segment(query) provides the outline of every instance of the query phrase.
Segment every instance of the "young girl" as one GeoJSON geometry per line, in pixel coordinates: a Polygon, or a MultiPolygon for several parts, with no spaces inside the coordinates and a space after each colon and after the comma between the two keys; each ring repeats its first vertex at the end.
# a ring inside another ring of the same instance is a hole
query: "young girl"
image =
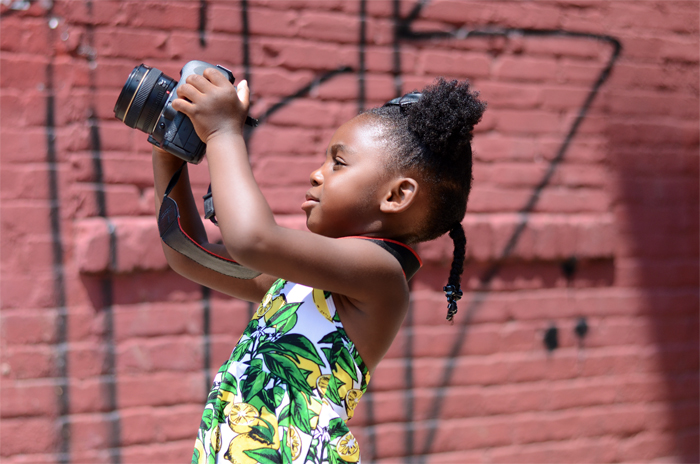
{"type": "MultiPolygon", "coordinates": [[[[260,304],[229,359],[217,373],[202,418],[192,461],[198,463],[339,463],[360,461],[359,447],[346,424],[367,387],[372,372],[390,346],[405,317],[409,300],[407,280],[417,268],[417,255],[408,247],[449,233],[455,244],[454,260],[446,288],[449,321],[453,317],[460,294],[459,283],[466,243],[462,227],[472,176],[471,140],[473,128],[486,108],[466,82],[438,80],[422,92],[409,94],[361,114],[341,126],[330,140],[323,165],[309,176],[311,185],[302,204],[309,232],[278,227],[270,208],[254,179],[242,133],[249,106],[249,90],[244,80],[236,88],[216,70],[206,70],[203,76],[192,75],[180,89],[172,107],[190,117],[200,138],[206,142],[212,192],[223,245],[209,244],[189,186],[186,169],[170,195],[179,204],[182,229],[200,245],[262,274],[248,281],[216,273],[164,245],[164,251],[172,268],[189,279],[232,296],[260,304]]],[[[182,161],[156,148],[153,155],[157,200],[182,161]]]]}

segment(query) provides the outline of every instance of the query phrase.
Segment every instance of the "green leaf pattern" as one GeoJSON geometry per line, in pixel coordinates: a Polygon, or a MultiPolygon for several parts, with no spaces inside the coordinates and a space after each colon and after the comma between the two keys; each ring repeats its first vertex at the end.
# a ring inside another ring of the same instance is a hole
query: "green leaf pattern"
{"type": "Polygon", "coordinates": [[[192,463],[289,464],[355,463],[360,461],[359,448],[346,424],[369,381],[369,373],[354,345],[347,336],[333,304],[331,294],[279,279],[268,291],[229,358],[216,375],[204,409],[192,459],[192,463]]]}

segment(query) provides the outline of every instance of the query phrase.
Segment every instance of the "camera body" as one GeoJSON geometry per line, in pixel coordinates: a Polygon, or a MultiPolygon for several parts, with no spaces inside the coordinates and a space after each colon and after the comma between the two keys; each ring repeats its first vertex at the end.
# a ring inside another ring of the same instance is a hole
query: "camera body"
{"type": "Polygon", "coordinates": [[[192,73],[202,75],[207,68],[217,69],[233,84],[235,80],[232,72],[220,65],[213,65],[202,61],[194,60],[185,64],[181,71],[179,83],[167,76],[157,69],[142,64],[134,69],[128,78],[114,107],[115,116],[129,126],[149,134],[148,141],[154,145],[190,163],[197,164],[201,162],[206,150],[206,144],[200,140],[190,119],[184,114],[172,109],[172,101],[178,97],[177,90],[192,73]]]}
{"type": "Polygon", "coordinates": [[[195,60],[187,63],[181,70],[181,78],[167,99],[152,132],[147,140],[154,145],[162,148],[172,154],[194,164],[201,162],[205,152],[206,144],[200,140],[190,119],[183,113],[175,111],[172,107],[172,101],[178,97],[177,90],[185,81],[188,76],[194,74],[202,75],[205,69],[214,68],[220,71],[233,84],[235,79],[231,71],[219,65],[215,66],[205,62],[195,60]]]}

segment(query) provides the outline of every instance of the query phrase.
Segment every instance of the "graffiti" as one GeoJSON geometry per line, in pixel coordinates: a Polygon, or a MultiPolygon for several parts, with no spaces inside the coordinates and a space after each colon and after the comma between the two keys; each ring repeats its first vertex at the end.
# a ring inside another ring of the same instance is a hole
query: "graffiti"
{"type": "MultiPolygon", "coordinates": [[[[450,31],[416,31],[413,27],[430,1],[418,0],[406,16],[401,17],[401,0],[393,0],[393,40],[392,71],[395,96],[400,96],[403,91],[401,67],[402,44],[429,40],[436,44],[441,40],[467,40],[477,37],[546,37],[555,40],[562,37],[601,41],[612,46],[610,57],[590,89],[543,176],[533,188],[527,201],[518,211],[520,220],[501,252],[481,276],[479,288],[472,292],[472,299],[459,321],[459,333],[449,355],[452,360],[456,359],[466,339],[469,323],[488,297],[493,280],[501,270],[504,260],[510,256],[521,237],[540,198],[560,165],[599,91],[609,76],[622,49],[620,42],[615,37],[570,31],[506,28],[456,28],[450,31]]],[[[55,124],[54,64],[51,56],[46,68],[46,119],[45,126],[47,146],[46,160],[48,171],[54,288],[57,310],[56,363],[58,388],[58,426],[60,431],[58,457],[60,462],[71,462],[70,435],[70,392],[68,378],[67,336],[68,314],[66,298],[63,239],[60,226],[60,210],[57,171],[55,124]]],[[[114,334],[113,285],[111,274],[101,277],[104,320],[103,342],[105,351],[102,382],[107,402],[105,417],[111,422],[110,456],[113,463],[121,463],[120,444],[121,426],[115,371],[116,359],[114,334]]],[[[282,98],[258,117],[261,125],[273,114],[297,99],[307,95],[315,88],[340,75],[354,73],[358,84],[357,109],[363,111],[366,103],[365,87],[367,32],[367,0],[359,0],[358,69],[345,65],[323,73],[291,94],[282,98]]],[[[97,91],[94,72],[90,72],[92,105],[86,122],[89,128],[97,215],[106,221],[110,235],[112,269],[116,269],[117,238],[107,210],[99,121],[95,108],[97,91]]],[[[433,423],[423,444],[417,444],[410,423],[405,426],[404,449],[421,457],[427,455],[436,437],[438,420],[444,404],[443,390],[451,383],[455,362],[446,362],[431,405],[432,417],[426,422],[433,423]]],[[[203,329],[202,340],[205,381],[209,388],[211,363],[210,290],[202,286],[201,295],[203,329]]],[[[242,32],[242,57],[245,79],[250,82],[255,77],[251,69],[249,12],[247,0],[240,0],[242,32]]],[[[412,417],[414,406],[410,391],[413,387],[412,341],[409,329],[405,355],[408,361],[405,372],[407,395],[405,403],[407,417],[412,417]]],[[[199,46],[207,48],[207,24],[208,0],[200,0],[198,20],[199,46]]],[[[371,432],[363,451],[370,462],[377,453],[377,445],[371,432]]],[[[366,405],[370,431],[375,424],[371,390],[362,403],[366,405]]],[[[3,17],[32,5],[30,1],[18,1],[2,13],[3,17]]],[[[88,22],[87,41],[92,42],[94,26],[88,22]]],[[[407,327],[413,327],[412,311],[408,312],[407,327]]],[[[92,13],[92,0],[86,0],[87,10],[92,13]]],[[[255,133],[251,128],[246,135],[247,140],[255,133]]],[[[48,21],[52,14],[50,7],[46,12],[48,21]]],[[[423,462],[426,458],[416,458],[415,462],[423,462]]],[[[94,60],[95,56],[87,56],[87,60],[94,60]]]]}
{"type": "Polygon", "coordinates": [[[46,121],[45,125],[47,149],[47,160],[50,204],[49,203],[53,266],[54,292],[57,310],[56,331],[56,360],[57,376],[58,424],[60,438],[59,453],[61,462],[69,462],[69,447],[70,425],[68,417],[70,405],[70,390],[68,378],[68,360],[67,343],[68,309],[66,303],[66,292],[63,241],[60,224],[60,206],[58,184],[58,167],[56,154],[54,72],[54,61],[50,60],[46,68],[46,121]]]}
{"type": "MultiPolygon", "coordinates": [[[[413,31],[411,27],[413,22],[420,17],[420,13],[429,1],[418,1],[406,18],[401,18],[398,14],[398,7],[394,8],[395,30],[395,56],[400,58],[400,44],[402,40],[409,41],[444,39],[456,39],[467,40],[471,37],[491,37],[495,36],[508,37],[512,35],[548,37],[554,39],[561,37],[569,37],[606,42],[612,46],[612,52],[608,61],[593,84],[556,154],[550,162],[544,175],[533,189],[527,202],[518,212],[520,220],[497,259],[486,270],[481,276],[479,288],[472,292],[472,299],[464,314],[459,319],[460,328],[448,358],[455,361],[466,340],[468,327],[475,314],[483,305],[489,293],[491,284],[501,269],[505,260],[511,255],[528,224],[532,213],[540,198],[542,192],[549,184],[554,174],[564,158],[571,143],[603,84],[608,78],[612,69],[620,54],[622,48],[621,44],[616,38],[609,36],[559,30],[546,30],[511,28],[496,28],[474,29],[460,28],[450,31],[413,31]]],[[[407,426],[406,435],[406,449],[417,453],[419,457],[414,462],[424,463],[438,432],[437,421],[445,401],[445,395],[440,393],[449,386],[456,363],[447,361],[429,410],[433,412],[427,437],[421,448],[416,451],[411,428],[407,426]]],[[[398,63],[395,68],[396,75],[401,68],[398,63]]],[[[411,390],[412,384],[408,384],[407,389],[411,390]]],[[[395,5],[399,5],[399,0],[395,0],[395,5]]],[[[412,376],[407,376],[407,380],[412,380],[412,376]]]]}

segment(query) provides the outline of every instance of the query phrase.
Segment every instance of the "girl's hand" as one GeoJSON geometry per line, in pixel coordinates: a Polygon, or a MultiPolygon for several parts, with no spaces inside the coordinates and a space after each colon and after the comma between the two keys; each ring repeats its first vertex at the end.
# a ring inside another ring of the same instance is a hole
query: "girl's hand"
{"type": "Polygon", "coordinates": [[[250,101],[250,92],[245,80],[241,81],[236,88],[227,78],[216,69],[209,68],[204,71],[203,76],[197,75],[189,75],[185,83],[178,88],[178,98],[173,101],[172,106],[175,110],[182,112],[190,118],[200,139],[207,144],[214,137],[225,133],[239,135],[243,133],[243,126],[248,112],[250,101]]]}

